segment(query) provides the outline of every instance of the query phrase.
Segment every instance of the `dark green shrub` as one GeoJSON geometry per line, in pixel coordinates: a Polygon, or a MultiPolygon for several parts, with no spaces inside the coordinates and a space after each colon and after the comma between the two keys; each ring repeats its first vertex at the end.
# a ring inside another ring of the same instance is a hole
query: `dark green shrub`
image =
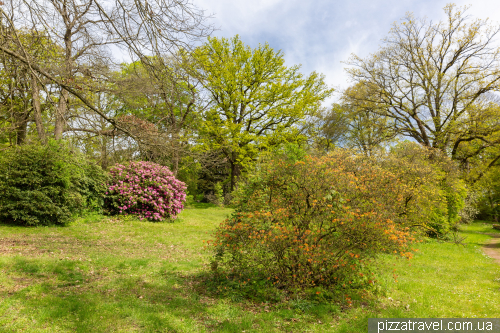
{"type": "Polygon", "coordinates": [[[0,221],[10,223],[29,226],[63,224],[69,221],[74,214],[86,209],[98,210],[102,205],[102,196],[105,190],[106,175],[100,167],[86,160],[82,154],[72,151],[64,142],[50,142],[46,146],[37,144],[12,147],[2,153],[0,160],[0,221]]]}

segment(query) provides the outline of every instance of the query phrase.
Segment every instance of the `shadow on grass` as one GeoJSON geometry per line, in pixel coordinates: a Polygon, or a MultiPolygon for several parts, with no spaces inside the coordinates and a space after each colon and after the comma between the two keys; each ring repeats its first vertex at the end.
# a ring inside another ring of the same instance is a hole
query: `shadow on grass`
{"type": "Polygon", "coordinates": [[[484,248],[495,249],[500,249],[500,242],[496,243],[489,243],[484,245],[484,248]]]}
{"type": "Polygon", "coordinates": [[[209,271],[205,271],[192,276],[191,277],[195,286],[196,293],[204,297],[223,300],[230,302],[244,304],[260,312],[269,312],[268,307],[276,311],[275,316],[285,320],[293,318],[297,313],[315,316],[319,318],[335,315],[348,308],[347,304],[343,296],[348,293],[355,301],[356,305],[367,304],[361,301],[361,297],[358,290],[333,290],[327,291],[323,289],[321,293],[316,293],[317,288],[306,291],[288,292],[282,289],[277,288],[268,280],[264,278],[239,278],[214,273],[209,271]]]}
{"type": "Polygon", "coordinates": [[[88,211],[84,210],[75,213],[70,220],[64,223],[53,224],[43,225],[44,224],[36,225],[28,225],[24,224],[11,220],[0,219],[0,226],[5,227],[33,229],[42,228],[64,228],[72,226],[76,224],[85,223],[95,223],[100,222],[104,219],[109,216],[93,211],[88,211]]]}
{"type": "MultiPolygon", "coordinates": [[[[3,322],[0,315],[0,325],[4,326],[7,333],[23,330],[30,332],[52,332],[56,331],[89,332],[133,331],[150,332],[239,332],[243,331],[264,332],[302,332],[319,323],[330,323],[332,319],[348,315],[350,309],[343,302],[311,297],[291,296],[274,287],[265,280],[252,284],[217,275],[210,271],[184,272],[172,271],[161,265],[145,274],[145,265],[149,265],[146,259],[132,261],[127,259],[110,266],[108,262],[94,263],[70,260],[12,257],[7,268],[23,287],[9,292],[0,290],[0,314],[7,309],[16,309],[17,313],[10,316],[27,320],[27,326],[15,326],[11,321],[3,322]],[[274,326],[277,322],[284,326],[274,326]]],[[[350,318],[350,325],[340,325],[334,332],[354,332],[352,327],[359,327],[360,331],[366,330],[366,318],[350,318]]],[[[366,300],[355,300],[354,307],[367,306],[366,300]]]]}
{"type": "Polygon", "coordinates": [[[63,228],[68,226],[72,223],[70,222],[63,224],[40,225],[26,225],[17,223],[14,221],[10,221],[0,220],[0,225],[1,227],[14,228],[20,228],[18,229],[24,228],[28,229],[47,228],[63,228]]]}
{"type": "MultiPolygon", "coordinates": [[[[31,332],[75,331],[82,332],[140,331],[151,332],[198,332],[202,331],[239,332],[252,327],[252,322],[217,318],[213,310],[225,297],[206,293],[199,293],[195,285],[198,279],[192,275],[173,272],[156,272],[154,279],[122,273],[111,275],[96,275],[88,271],[82,262],[63,260],[45,262],[21,257],[13,257],[10,265],[13,278],[19,286],[8,291],[0,289],[0,314],[11,309],[16,309],[16,318],[29,318],[27,326],[16,326],[15,322],[0,322],[7,332],[16,332],[22,329],[31,332]]],[[[239,309],[240,304],[231,305],[230,302],[224,302],[229,310],[232,306],[239,309]]]]}
{"type": "Polygon", "coordinates": [[[462,225],[460,229],[460,236],[465,236],[464,243],[475,246],[484,246],[488,244],[491,237],[500,237],[500,230],[493,229],[492,225],[495,223],[486,221],[478,221],[479,223],[470,224],[462,225]]]}
{"type": "MultiPolygon", "coordinates": [[[[180,297],[172,296],[167,292],[156,290],[153,296],[137,296],[118,289],[119,295],[108,295],[104,292],[100,293],[92,290],[80,291],[76,290],[68,292],[42,297],[29,297],[28,292],[19,292],[12,299],[22,301],[27,308],[38,309],[30,313],[30,317],[36,318],[37,322],[44,323],[49,322],[77,332],[108,332],[128,328],[147,328],[147,331],[156,332],[176,332],[179,328],[175,321],[183,322],[185,318],[192,318],[207,311],[205,307],[180,297]]],[[[196,322],[186,326],[197,327],[196,322]]]]}

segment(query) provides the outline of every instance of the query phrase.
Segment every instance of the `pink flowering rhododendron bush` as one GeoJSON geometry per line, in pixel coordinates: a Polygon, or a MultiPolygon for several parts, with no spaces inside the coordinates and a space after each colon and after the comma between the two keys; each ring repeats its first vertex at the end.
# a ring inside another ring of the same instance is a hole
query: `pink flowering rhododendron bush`
{"type": "Polygon", "coordinates": [[[122,214],[126,215],[131,214],[136,215],[142,219],[146,219],[160,221],[166,218],[175,219],[184,207],[183,203],[186,201],[186,187],[184,183],[175,178],[169,168],[152,162],[144,162],[132,162],[127,165],[116,165],[110,169],[110,181],[108,185],[108,190],[105,201],[105,207],[110,214],[122,214]]]}

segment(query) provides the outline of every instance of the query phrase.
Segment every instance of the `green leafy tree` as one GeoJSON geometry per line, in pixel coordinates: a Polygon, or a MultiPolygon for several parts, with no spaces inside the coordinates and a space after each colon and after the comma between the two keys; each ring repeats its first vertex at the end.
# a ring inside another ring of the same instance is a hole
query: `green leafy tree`
{"type": "Polygon", "coordinates": [[[209,38],[207,43],[195,50],[194,56],[207,93],[213,104],[203,115],[204,120],[200,135],[204,149],[220,149],[224,154],[230,166],[230,188],[232,192],[242,171],[254,161],[260,151],[288,142],[297,142],[305,139],[300,132],[300,124],[307,116],[314,115],[319,111],[321,102],[332,94],[333,89],[328,88],[322,75],[314,72],[307,76],[300,73],[300,66],[287,67],[284,62],[284,54],[280,51],[276,52],[267,43],[252,50],[236,36],[230,39],[222,38],[209,38]]]}
{"type": "Polygon", "coordinates": [[[476,189],[478,197],[478,201],[477,205],[480,212],[479,217],[480,219],[491,220],[498,222],[500,214],[500,170],[495,169],[490,172],[477,183],[476,184],[476,189]]]}
{"type": "Polygon", "coordinates": [[[396,123],[392,118],[380,114],[380,110],[377,109],[377,105],[368,101],[360,102],[359,100],[367,97],[367,89],[363,84],[359,84],[347,89],[342,96],[342,104],[335,105],[332,109],[332,114],[336,114],[336,118],[343,118],[347,128],[343,136],[343,145],[357,150],[368,156],[373,155],[374,151],[390,143],[393,143],[397,133],[395,127],[396,123]],[[354,104],[352,100],[353,95],[355,99],[354,104]]]}
{"type": "Polygon", "coordinates": [[[120,126],[118,120],[108,116],[107,111],[95,103],[95,93],[107,88],[100,85],[109,81],[109,70],[116,59],[107,50],[110,44],[117,45],[129,51],[133,61],[145,59],[151,56],[160,58],[174,54],[181,48],[189,49],[195,43],[209,34],[213,29],[207,24],[204,12],[199,10],[189,1],[175,2],[160,0],[144,3],[140,1],[128,0],[111,3],[98,1],[56,0],[10,1],[9,6],[0,6],[0,22],[13,31],[28,27],[42,31],[59,47],[63,55],[59,62],[47,63],[23,50],[31,45],[15,34],[8,35],[8,43],[5,42],[3,31],[0,37],[0,51],[26,65],[34,76],[47,80],[51,89],[56,91],[52,101],[55,105],[53,115],[55,119],[53,132],[56,139],[61,139],[68,126],[75,116],[81,114],[80,109],[84,107],[101,117],[118,131],[134,136],[127,128],[120,126]]]}
{"type": "Polygon", "coordinates": [[[314,149],[322,153],[326,153],[339,146],[343,146],[346,133],[348,132],[349,126],[348,120],[344,113],[339,111],[342,106],[335,102],[330,108],[325,108],[315,116],[309,117],[306,125],[307,135],[309,139],[309,147],[314,149]]]}

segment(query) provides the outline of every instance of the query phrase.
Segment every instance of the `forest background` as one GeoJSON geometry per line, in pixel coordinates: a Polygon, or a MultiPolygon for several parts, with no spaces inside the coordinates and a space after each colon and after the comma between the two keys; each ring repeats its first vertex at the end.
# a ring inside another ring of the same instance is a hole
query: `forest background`
{"type": "Polygon", "coordinates": [[[340,147],[374,159],[410,141],[446,155],[459,170],[467,191],[465,206],[476,207],[483,218],[498,220],[500,137],[498,88],[500,77],[498,37],[499,28],[492,22],[468,16],[467,8],[449,4],[444,9],[445,19],[433,21],[408,13],[400,22],[394,23],[378,51],[365,57],[352,56],[344,60],[350,85],[347,89],[332,89],[320,73],[303,74],[300,66],[285,64],[284,54],[266,43],[250,48],[239,38],[209,37],[215,29],[206,13],[187,1],[118,2],[98,1],[25,1],[2,2],[0,54],[1,67],[0,150],[7,151],[13,147],[62,140],[106,170],[114,164],[138,160],[152,161],[169,167],[175,176],[187,184],[189,201],[209,201],[219,204],[229,204],[235,189],[269,156],[283,153],[322,156],[340,147]],[[123,53],[129,61],[123,62],[123,53]]]}

